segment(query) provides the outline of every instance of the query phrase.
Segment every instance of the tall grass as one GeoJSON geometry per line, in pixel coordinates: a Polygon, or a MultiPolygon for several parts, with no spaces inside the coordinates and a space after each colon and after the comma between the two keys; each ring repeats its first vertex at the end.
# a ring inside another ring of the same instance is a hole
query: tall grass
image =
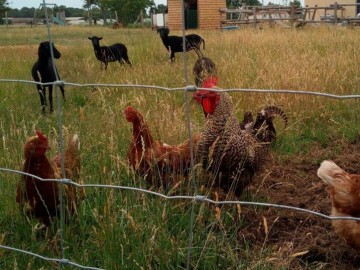
{"type": "MultiPolygon", "coordinates": [[[[359,68],[360,56],[357,52],[360,37],[356,30],[319,28],[299,30],[277,29],[226,31],[196,31],[206,39],[206,55],[212,58],[217,65],[221,88],[286,89],[318,91],[339,94],[359,94],[360,83],[359,68]]],[[[79,215],[66,225],[64,237],[65,257],[85,265],[113,269],[181,269],[186,267],[190,218],[190,201],[169,201],[130,191],[103,189],[87,189],[87,199],[81,203],[79,215]]],[[[63,105],[61,118],[65,137],[78,132],[81,142],[82,178],[85,183],[124,185],[146,187],[145,183],[130,174],[126,164],[126,151],[131,139],[131,127],[123,116],[123,110],[130,104],[143,113],[155,138],[170,143],[178,143],[187,138],[185,106],[185,94],[145,89],[101,87],[67,87],[66,89],[67,101],[63,105]]],[[[136,29],[113,30],[101,27],[51,27],[52,39],[63,56],[55,62],[62,78],[65,82],[138,84],[177,87],[192,83],[191,68],[197,57],[194,53],[187,53],[187,71],[191,82],[186,82],[181,53],[176,56],[176,60],[172,65],[156,31],[136,29]],[[117,63],[110,63],[107,71],[101,70],[87,36],[102,35],[104,45],[120,42],[126,44],[133,67],[122,67],[117,63]]],[[[360,132],[359,120],[360,108],[358,100],[332,100],[321,97],[280,94],[232,93],[239,119],[245,110],[258,111],[266,105],[282,105],[290,120],[290,126],[284,131],[281,122],[277,123],[279,138],[273,149],[279,157],[305,152],[316,143],[325,147],[338,139],[353,140],[360,132]]],[[[236,232],[247,217],[238,218],[235,208],[224,209],[218,217],[209,205],[199,203],[195,208],[194,238],[191,264],[193,269],[222,269],[271,268],[271,263],[264,260],[272,250],[252,251],[249,239],[240,240],[236,232]]],[[[24,141],[39,128],[51,139],[50,157],[58,151],[58,119],[56,113],[45,117],[41,115],[40,101],[34,85],[15,83],[0,83],[0,129],[1,133],[0,152],[0,167],[21,169],[24,141]]],[[[20,176],[1,172],[0,183],[0,243],[51,257],[61,258],[59,224],[55,223],[47,234],[37,229],[36,220],[29,220],[21,214],[15,202],[16,186],[20,176]]],[[[38,42],[48,39],[46,29],[41,27],[33,28],[1,28],[0,53],[0,78],[31,80],[31,66],[36,61],[38,42]]],[[[53,269],[59,266],[32,257],[0,249],[0,269],[53,269]]],[[[201,110],[191,102],[191,128],[199,132],[204,122],[201,110]]]]}

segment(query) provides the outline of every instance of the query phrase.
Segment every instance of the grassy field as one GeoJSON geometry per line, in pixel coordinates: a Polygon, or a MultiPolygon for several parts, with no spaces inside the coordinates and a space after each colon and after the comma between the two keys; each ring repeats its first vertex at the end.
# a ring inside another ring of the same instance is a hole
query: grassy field
{"type": "MultiPolygon", "coordinates": [[[[45,117],[41,115],[40,101],[35,86],[29,84],[0,82],[0,167],[21,170],[23,159],[23,144],[39,128],[51,141],[50,157],[58,152],[59,125],[63,128],[65,137],[78,132],[81,142],[82,178],[85,183],[147,187],[145,183],[131,174],[126,164],[126,152],[131,139],[131,127],[122,114],[127,105],[133,106],[143,113],[155,138],[171,144],[179,143],[187,138],[186,97],[184,93],[131,87],[66,87],[67,102],[59,101],[62,107],[61,124],[56,112],[45,117]]],[[[195,31],[206,40],[205,55],[213,59],[218,69],[219,87],[226,88],[283,89],[316,91],[337,94],[360,94],[360,57],[358,50],[360,36],[357,29],[325,28],[289,29],[277,29],[226,31],[195,31]]],[[[79,215],[66,225],[63,237],[65,257],[80,264],[108,269],[182,269],[186,267],[189,238],[191,201],[169,201],[136,192],[111,189],[88,188],[86,200],[81,203],[79,215]]],[[[157,33],[149,29],[125,29],[117,30],[101,27],[51,27],[53,42],[62,54],[56,64],[63,81],[75,83],[100,83],[154,85],[168,87],[178,87],[193,84],[192,67],[197,58],[195,52],[188,53],[185,70],[181,54],[177,54],[175,63],[170,64],[169,57],[157,33]],[[102,36],[104,45],[120,42],[126,44],[133,67],[121,66],[117,63],[110,63],[106,71],[101,69],[87,36],[102,36]]],[[[239,119],[246,110],[257,112],[267,105],[281,105],[290,118],[287,130],[278,122],[278,139],[272,148],[273,155],[280,161],[300,155],[306,155],[315,145],[323,149],[313,162],[317,165],[322,159],[331,158],[327,149],[337,141],[350,142],[360,135],[360,100],[338,100],[314,96],[287,94],[231,93],[239,119]]],[[[199,202],[194,209],[195,217],[190,269],[271,269],[280,267],[319,268],[319,263],[292,264],[292,259],[281,263],[270,260],[274,255],[272,245],[259,249],[252,249],[252,237],[239,239],[238,231],[249,222],[246,214],[239,217],[236,208],[225,208],[217,216],[212,206],[199,202]]],[[[15,201],[16,185],[20,178],[18,174],[0,173],[0,244],[22,249],[50,257],[61,258],[59,221],[55,223],[47,235],[37,229],[36,220],[28,220],[21,213],[15,201]]],[[[0,79],[31,80],[31,68],[37,57],[37,47],[40,42],[48,39],[46,27],[1,28],[0,53],[0,79]]],[[[56,269],[57,265],[34,257],[0,249],[0,269],[56,269]]],[[[192,131],[201,131],[204,122],[202,110],[192,101],[189,106],[192,131]]],[[[272,201],[271,199],[252,196],[252,200],[272,201]]],[[[193,194],[183,187],[181,194],[193,194]]],[[[62,269],[77,269],[65,265],[62,269]]],[[[263,210],[256,210],[261,217],[263,210]]]]}

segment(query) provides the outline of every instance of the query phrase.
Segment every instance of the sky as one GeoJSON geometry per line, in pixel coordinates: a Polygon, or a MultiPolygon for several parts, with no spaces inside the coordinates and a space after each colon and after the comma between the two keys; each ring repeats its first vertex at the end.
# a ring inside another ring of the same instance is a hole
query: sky
{"type": "MultiPolygon", "coordinates": [[[[29,8],[33,7],[37,8],[44,2],[41,0],[8,0],[10,8],[15,8],[20,9],[23,7],[29,7],[29,8]]],[[[83,2],[83,0],[46,0],[46,4],[47,3],[55,4],[59,6],[61,5],[65,5],[67,7],[82,8],[83,2]]],[[[284,0],[271,0],[271,2],[281,4],[283,4],[290,1],[284,0]]],[[[167,0],[155,0],[155,5],[162,4],[166,4],[167,0]]],[[[269,1],[268,0],[264,0],[264,4],[266,5],[269,1]]],[[[305,0],[301,0],[302,5],[304,1],[305,0]]],[[[262,2],[262,0],[258,1],[262,2]]]]}

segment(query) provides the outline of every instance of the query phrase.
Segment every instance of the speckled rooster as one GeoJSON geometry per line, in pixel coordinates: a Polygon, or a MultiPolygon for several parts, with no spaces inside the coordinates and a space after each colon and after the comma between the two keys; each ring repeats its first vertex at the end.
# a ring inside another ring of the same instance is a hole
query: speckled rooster
{"type": "MultiPolygon", "coordinates": [[[[198,161],[202,164],[204,169],[212,173],[216,180],[214,185],[219,186],[226,192],[233,191],[236,196],[240,196],[244,189],[251,181],[254,175],[264,163],[268,153],[269,143],[260,141],[252,133],[247,131],[242,128],[234,112],[232,98],[225,92],[216,92],[208,90],[198,90],[193,97],[197,103],[201,104],[206,118],[206,123],[198,147],[196,156],[198,161]]],[[[214,76],[209,76],[203,83],[202,87],[216,89],[218,79],[214,76]]]]}

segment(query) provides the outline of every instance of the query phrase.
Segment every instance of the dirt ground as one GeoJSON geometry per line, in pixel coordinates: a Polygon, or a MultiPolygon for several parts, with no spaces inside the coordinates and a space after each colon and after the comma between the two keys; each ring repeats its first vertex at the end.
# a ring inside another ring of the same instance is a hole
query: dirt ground
{"type": "MultiPolygon", "coordinates": [[[[260,260],[273,264],[274,268],[297,269],[360,269],[360,253],[347,246],[343,240],[334,232],[330,220],[313,215],[296,211],[259,207],[242,207],[242,213],[247,221],[246,225],[239,228],[238,237],[245,240],[253,245],[253,250],[258,250],[254,257],[264,254],[260,260]],[[265,252],[271,248],[271,255],[265,252]]],[[[277,160],[273,158],[261,174],[256,177],[249,190],[250,194],[254,194],[268,202],[276,204],[288,205],[311,210],[330,215],[331,209],[331,203],[327,190],[327,185],[316,175],[320,162],[324,159],[331,159],[341,167],[350,173],[360,173],[360,134],[358,139],[349,143],[340,141],[325,149],[315,145],[307,155],[300,155],[287,160],[277,160]]]]}

